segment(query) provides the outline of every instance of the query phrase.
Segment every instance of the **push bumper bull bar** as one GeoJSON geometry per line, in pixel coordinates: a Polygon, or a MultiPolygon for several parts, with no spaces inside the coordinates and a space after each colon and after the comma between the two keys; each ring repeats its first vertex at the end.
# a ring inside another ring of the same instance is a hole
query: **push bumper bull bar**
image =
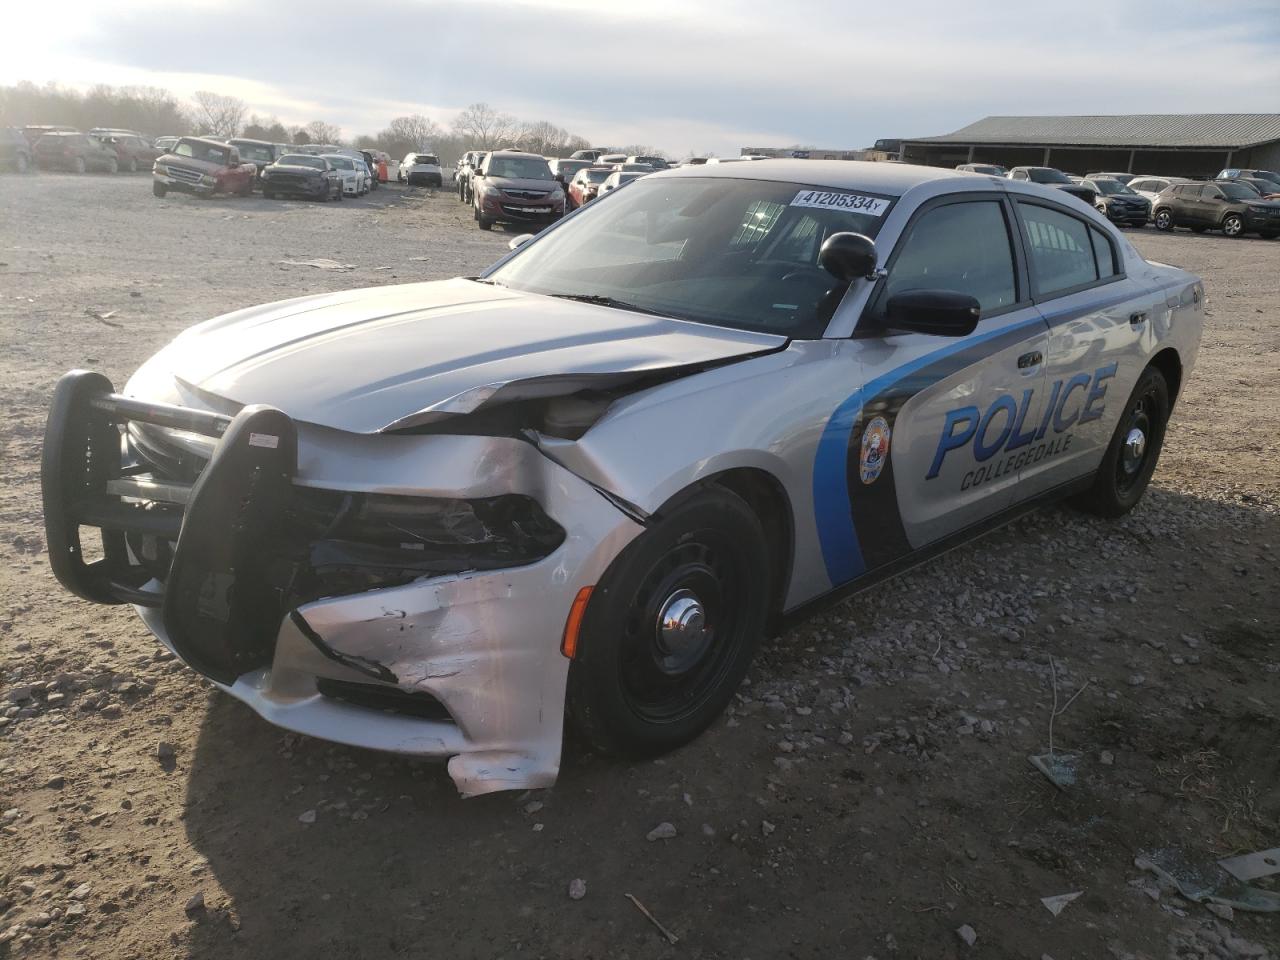
{"type": "Polygon", "coordinates": [[[276,533],[291,495],[297,464],[297,429],[291,418],[270,406],[249,406],[232,417],[165,404],[146,403],[116,394],[108,378],[93,371],[71,371],[57,383],[46,430],[41,473],[45,528],[51,568],[59,581],[74,594],[92,602],[159,607],[167,636],[186,661],[213,680],[230,685],[236,677],[269,661],[280,619],[266,615],[278,602],[265,570],[262,544],[276,533]],[[167,482],[160,484],[177,503],[149,503],[133,492],[146,486],[130,480],[146,474],[147,466],[127,461],[121,428],[133,421],[191,432],[219,440],[207,465],[190,487],[167,482]],[[146,589],[155,579],[149,566],[138,562],[128,543],[131,533],[175,543],[163,590],[146,589]],[[102,557],[87,562],[80,537],[84,526],[101,531],[102,557]]]}

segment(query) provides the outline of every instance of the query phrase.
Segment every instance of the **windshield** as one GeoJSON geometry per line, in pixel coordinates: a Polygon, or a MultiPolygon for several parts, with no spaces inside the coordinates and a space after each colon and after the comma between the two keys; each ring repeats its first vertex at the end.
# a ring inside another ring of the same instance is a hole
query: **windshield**
{"type": "Polygon", "coordinates": [[[604,298],[644,310],[691,321],[806,338],[821,337],[845,287],[817,263],[818,251],[826,238],[837,232],[855,232],[874,237],[893,199],[792,183],[723,178],[644,178],[600,203],[587,206],[564,226],[523,248],[489,278],[518,290],[554,295],[604,298]]]}
{"type": "Polygon", "coordinates": [[[218,147],[198,141],[180,140],[173,151],[177,155],[205,161],[221,166],[226,164],[228,155],[227,148],[218,147]]]}
{"type": "Polygon", "coordinates": [[[307,155],[285,155],[276,162],[280,165],[302,166],[320,170],[325,170],[325,161],[320,158],[307,155]]]}
{"type": "Polygon", "coordinates": [[[610,170],[601,168],[603,169],[592,169],[586,170],[583,174],[587,182],[596,184],[603,183],[610,175],[610,170]]]}
{"type": "Polygon", "coordinates": [[[1254,177],[1261,179],[1280,185],[1280,173],[1264,170],[1258,170],[1251,172],[1254,177]]]}
{"type": "Polygon", "coordinates": [[[1259,192],[1252,187],[1246,184],[1237,182],[1221,182],[1217,184],[1228,199],[1235,200],[1245,200],[1256,199],[1260,196],[1259,192]]]}
{"type": "Polygon", "coordinates": [[[490,177],[514,179],[537,179],[548,180],[553,179],[547,161],[537,157],[493,157],[485,173],[490,177]]]}
{"type": "Polygon", "coordinates": [[[344,170],[355,170],[353,161],[349,158],[338,156],[327,156],[323,158],[327,160],[337,169],[344,170]]]}
{"type": "Polygon", "coordinates": [[[1134,190],[1116,180],[1104,178],[1100,178],[1087,181],[1101,193],[1108,196],[1117,195],[1136,195],[1134,190]]]}
{"type": "Polygon", "coordinates": [[[1036,183],[1046,184],[1055,183],[1068,183],[1072,182],[1066,175],[1056,169],[1048,168],[1030,168],[1029,175],[1030,180],[1036,183]]]}

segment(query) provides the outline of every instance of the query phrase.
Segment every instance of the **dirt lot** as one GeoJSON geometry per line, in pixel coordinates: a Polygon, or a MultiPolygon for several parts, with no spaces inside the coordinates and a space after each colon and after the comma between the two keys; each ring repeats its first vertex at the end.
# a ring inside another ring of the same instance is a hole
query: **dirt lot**
{"type": "Polygon", "coordinates": [[[1280,956],[1280,914],[1219,917],[1164,890],[1133,864],[1137,853],[1174,850],[1193,864],[1280,844],[1280,326],[1280,242],[1135,232],[1144,254],[1203,274],[1211,309],[1199,365],[1177,407],[1156,481],[1139,510],[1107,524],[1064,509],[1043,510],[768,643],[730,715],[690,747],[659,762],[630,765],[592,756],[570,743],[559,784],[551,791],[459,801],[442,767],[284,735],[162,653],[130,610],[79,603],[56,586],[45,558],[37,473],[46,405],[56,376],[73,367],[99,368],[120,385],[137,364],[186,325],[233,308],[315,291],[468,274],[497,258],[508,236],[480,233],[450,195],[386,190],[361,201],[330,205],[151,197],[146,177],[0,177],[0,631],[0,957],[206,958],[377,957],[715,958],[846,957],[1259,958],[1280,956]],[[1060,793],[1026,759],[1047,747],[1053,656],[1062,702],[1088,684],[1054,726],[1055,746],[1080,754],[1077,784],[1060,793]],[[680,939],[670,946],[626,898],[629,892],[680,939]],[[279,263],[317,256],[355,266],[342,272],[279,263]],[[1083,891],[1055,918],[1040,898],[1083,891]],[[674,839],[645,840],[660,822],[674,824],[674,839]],[[584,900],[567,896],[572,880],[586,881],[584,900]],[[977,934],[971,948],[955,932],[964,924],[977,934]]]}

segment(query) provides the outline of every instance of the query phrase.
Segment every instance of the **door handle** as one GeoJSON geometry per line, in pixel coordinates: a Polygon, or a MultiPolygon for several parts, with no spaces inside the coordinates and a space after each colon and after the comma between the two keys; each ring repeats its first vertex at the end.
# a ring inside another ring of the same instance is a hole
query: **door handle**
{"type": "Polygon", "coordinates": [[[1147,312],[1135,312],[1130,315],[1129,322],[1131,326],[1139,326],[1147,320],[1147,312]]]}
{"type": "Polygon", "coordinates": [[[1033,351],[1019,356],[1017,363],[1018,369],[1023,370],[1037,366],[1043,362],[1043,356],[1041,351],[1033,351]]]}

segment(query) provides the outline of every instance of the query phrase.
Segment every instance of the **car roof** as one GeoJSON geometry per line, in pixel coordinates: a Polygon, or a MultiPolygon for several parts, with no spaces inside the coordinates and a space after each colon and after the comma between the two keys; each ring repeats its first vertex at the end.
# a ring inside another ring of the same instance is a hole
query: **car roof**
{"type": "Polygon", "coordinates": [[[489,158],[490,157],[534,158],[546,160],[542,155],[526,151],[504,150],[495,150],[488,153],[489,158]]]}
{"type": "Polygon", "coordinates": [[[230,144],[238,144],[242,143],[246,144],[270,146],[274,146],[273,142],[250,138],[243,138],[237,137],[235,138],[230,138],[227,142],[230,144]]]}
{"type": "Polygon", "coordinates": [[[965,183],[973,182],[973,176],[965,172],[921,165],[860,161],[780,159],[765,159],[743,164],[710,164],[681,167],[656,172],[649,176],[659,178],[686,177],[717,177],[803,183],[839,189],[857,189],[898,196],[921,184],[943,180],[955,180],[965,183]]]}

